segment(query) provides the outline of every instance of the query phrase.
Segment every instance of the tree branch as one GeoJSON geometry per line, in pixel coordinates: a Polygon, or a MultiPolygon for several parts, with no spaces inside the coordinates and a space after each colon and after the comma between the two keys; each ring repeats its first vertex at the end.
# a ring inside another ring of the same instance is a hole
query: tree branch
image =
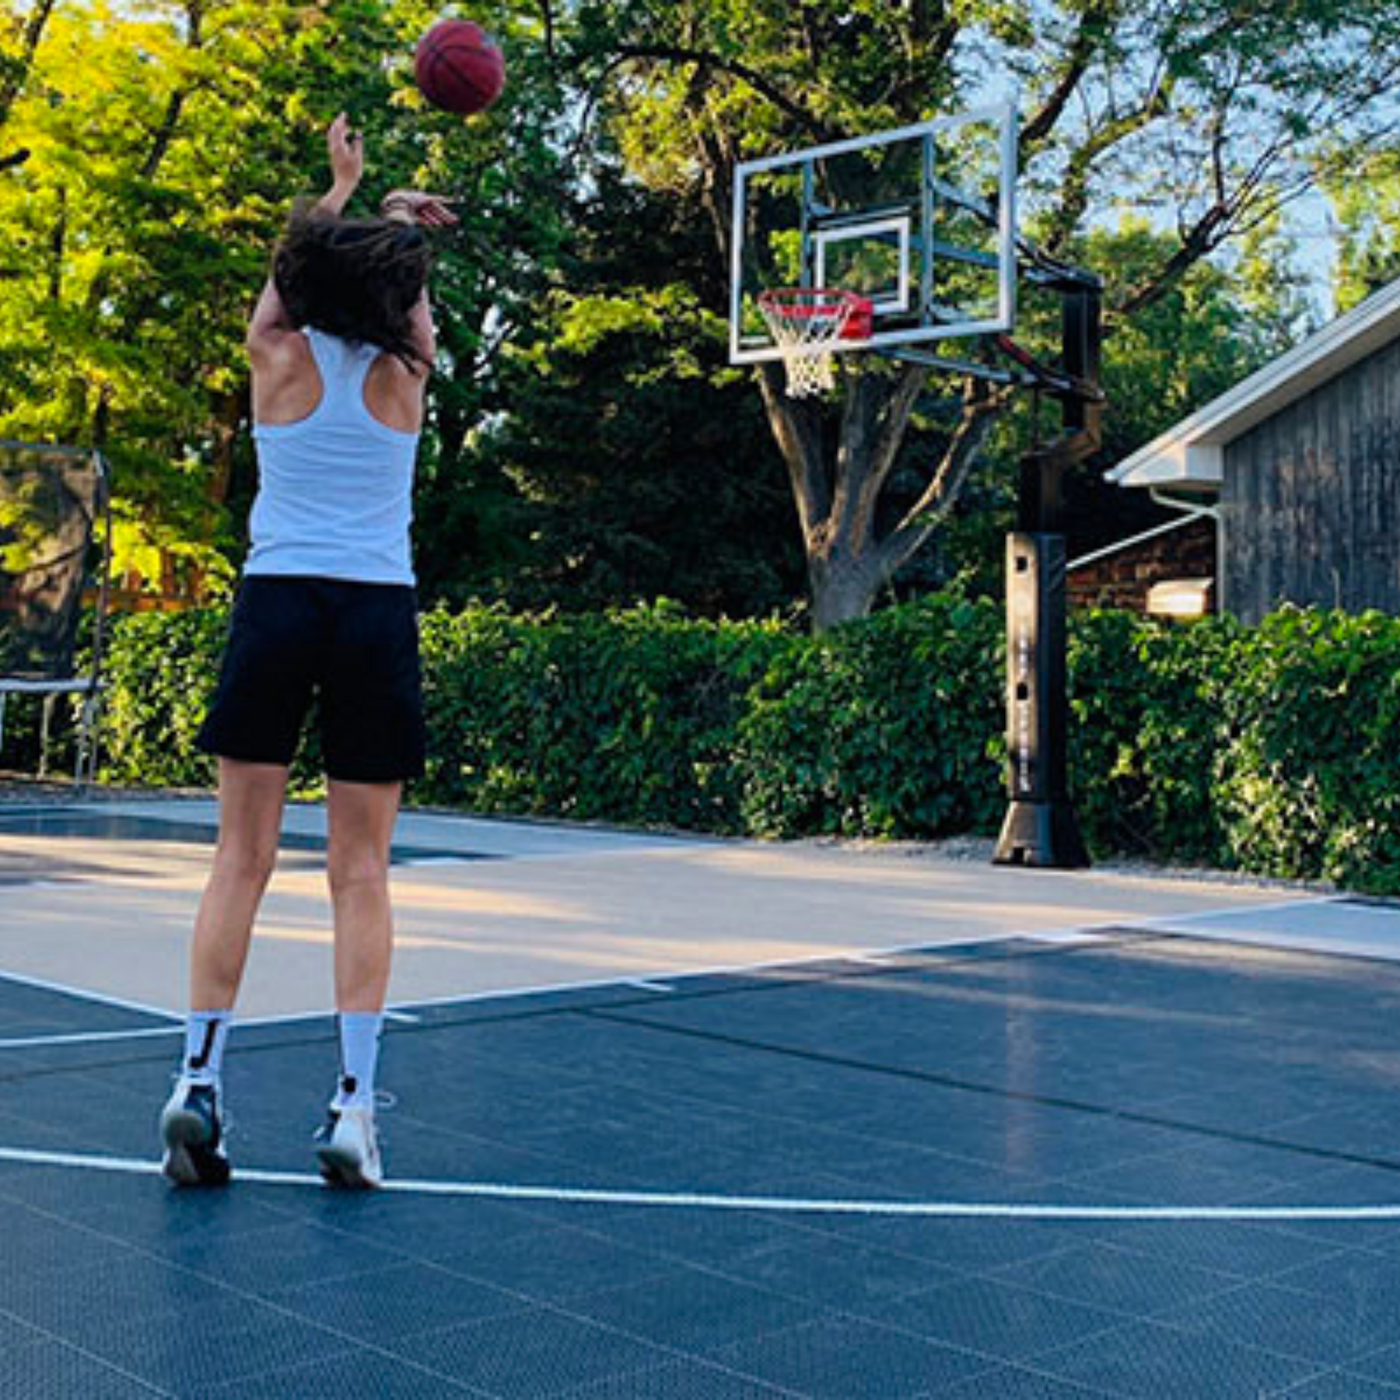
{"type": "Polygon", "coordinates": [[[977,460],[988,433],[1009,402],[1013,391],[1008,388],[994,389],[984,381],[970,378],[965,388],[963,414],[927,488],[881,544],[879,551],[883,577],[891,577],[920,550],[954,505],[977,460]]]}
{"type": "Polygon", "coordinates": [[[681,64],[693,63],[735,77],[749,86],[797,123],[822,140],[834,140],[845,134],[827,125],[800,103],[748,65],[722,57],[709,51],[669,45],[622,46],[618,51],[618,61],[645,59],[681,64]]]}
{"type": "Polygon", "coordinates": [[[1104,26],[1113,24],[1120,16],[1122,8],[1121,0],[1098,0],[1082,12],[1073,38],[1070,43],[1061,77],[1038,111],[1022,128],[1019,139],[1019,150],[1023,159],[1031,148],[1043,141],[1053,130],[1087,71],[1100,45],[1104,26]]]}
{"type": "Polygon", "coordinates": [[[829,484],[822,468],[822,448],[819,406],[798,403],[785,393],[783,368],[780,364],[765,363],[760,366],[759,384],[770,425],[787,467],[800,524],[810,557],[812,544],[829,525],[832,504],[829,484]]]}
{"type": "Polygon", "coordinates": [[[40,0],[25,25],[20,56],[10,78],[0,90],[0,127],[5,124],[27,78],[48,21],[56,4],[56,0],[40,0]]]}
{"type": "MultiPolygon", "coordinates": [[[[902,368],[896,385],[890,390],[877,420],[878,435],[866,458],[866,469],[854,495],[853,517],[863,530],[872,531],[879,498],[887,483],[905,435],[910,417],[927,380],[928,372],[925,367],[910,363],[902,368]]],[[[886,381],[868,373],[861,378],[884,386],[886,381]]]]}

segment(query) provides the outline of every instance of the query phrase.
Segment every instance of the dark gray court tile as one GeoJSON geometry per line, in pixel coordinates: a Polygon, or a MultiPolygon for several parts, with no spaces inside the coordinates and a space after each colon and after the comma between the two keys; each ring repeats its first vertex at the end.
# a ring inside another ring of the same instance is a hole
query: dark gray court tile
{"type": "Polygon", "coordinates": [[[392,1249],[398,1258],[431,1261],[471,1247],[481,1241],[492,1241],[503,1247],[540,1231],[539,1219],[522,1208],[487,1199],[442,1199],[380,1193],[361,1194],[332,1191],[305,1192],[296,1198],[299,1209],[296,1217],[312,1227],[320,1227],[392,1249]]]}
{"type": "Polygon", "coordinates": [[[34,1324],[25,1322],[0,1310],[0,1352],[25,1347],[45,1338],[45,1334],[38,1330],[34,1324]]]}
{"type": "Polygon", "coordinates": [[[646,1372],[674,1359],[674,1354],[551,1309],[535,1309],[506,1317],[468,1323],[392,1342],[389,1348],[401,1356],[506,1400],[545,1400],[588,1383],[631,1372],[646,1372]]]}
{"type": "Polygon", "coordinates": [[[922,1259],[963,1273],[978,1273],[1053,1256],[1076,1244],[1084,1236],[1069,1223],[1050,1225],[1035,1220],[1017,1220],[893,1217],[845,1217],[823,1222],[823,1228],[853,1241],[922,1259]]]}
{"type": "Polygon", "coordinates": [[[520,1297],[425,1265],[410,1263],[326,1283],[319,1281],[263,1295],[267,1301],[302,1318],[346,1334],[377,1343],[472,1320],[521,1311],[520,1297]]]}
{"type": "Polygon", "coordinates": [[[649,1255],[656,1255],[675,1263],[694,1263],[726,1271],[751,1252],[806,1239],[810,1233],[799,1225],[767,1213],[736,1210],[668,1210],[646,1207],[560,1205],[536,1207],[538,1218],[552,1228],[560,1226],[581,1227],[649,1255]]]}
{"type": "Polygon", "coordinates": [[[792,1400],[794,1391],[775,1388],[756,1379],[703,1361],[678,1361],[655,1369],[618,1374],[560,1393],[558,1400],[792,1400]]]}
{"type": "Polygon", "coordinates": [[[170,1392],[155,1387],[134,1376],[127,1375],[70,1347],[54,1342],[41,1342],[0,1353],[0,1394],[8,1400],[67,1400],[71,1397],[87,1400],[149,1400],[155,1396],[168,1396],[170,1392]]]}
{"type": "Polygon", "coordinates": [[[92,1320],[124,1315],[158,1316],[177,1312],[202,1296],[201,1281],[187,1273],[156,1260],[133,1256],[114,1269],[109,1263],[89,1264],[66,1272],[55,1270],[32,1276],[19,1269],[0,1269],[0,1306],[11,1316],[63,1335],[77,1335],[92,1320]]]}
{"type": "Polygon", "coordinates": [[[1351,1362],[1346,1369],[1371,1379],[1400,1387],[1400,1344],[1390,1344],[1398,1331],[1393,1313],[1383,1331],[1373,1338],[1379,1345],[1373,1350],[1351,1362]]]}
{"type": "Polygon", "coordinates": [[[176,1393],[199,1386],[236,1379],[342,1351],[353,1340],[251,1300],[228,1297],[194,1302],[177,1316],[130,1316],[119,1310],[91,1319],[75,1332],[85,1350],[131,1374],[176,1393]]]}
{"type": "Polygon", "coordinates": [[[1281,1274],[1273,1281],[1282,1288],[1330,1300],[1355,1311],[1357,1315],[1373,1320],[1384,1318],[1400,1319],[1400,1258],[1366,1251],[1350,1250],[1322,1254],[1312,1262],[1281,1274]]]}
{"type": "Polygon", "coordinates": [[[482,1400],[487,1393],[465,1387],[441,1374],[363,1348],[350,1347],[335,1356],[318,1358],[292,1367],[269,1371],[255,1377],[181,1391],[182,1400],[435,1400],[469,1396],[482,1400]]]}
{"type": "Polygon", "coordinates": [[[890,1302],[879,1320],[885,1324],[935,1341],[984,1353],[1005,1361],[1020,1361],[1079,1339],[1114,1330],[1122,1324],[1122,1315],[985,1279],[970,1278],[890,1302]]]}
{"type": "Polygon", "coordinates": [[[1244,1342],[1282,1354],[1309,1359],[1320,1366],[1344,1364],[1374,1350],[1394,1333],[1398,1317],[1394,1295],[1350,1293],[1340,1288],[1331,1298],[1263,1284],[1247,1285],[1180,1308],[1156,1313],[1157,1320],[1191,1332],[1208,1332],[1231,1341],[1244,1342]]]}
{"type": "Polygon", "coordinates": [[[1056,1254],[996,1270],[992,1276],[1004,1282],[1133,1316],[1146,1316],[1238,1286],[1237,1278],[1168,1259],[1156,1259],[1096,1242],[1063,1250],[1056,1254]]]}
{"type": "Polygon", "coordinates": [[[655,1279],[675,1272],[676,1261],[621,1244],[602,1235],[565,1226],[543,1227],[529,1235],[499,1240],[486,1236],[435,1261],[447,1275],[456,1275],[537,1301],[550,1301],[655,1279]]]}
{"type": "Polygon", "coordinates": [[[1241,1155],[1241,1165],[1233,1170],[1211,1164],[1189,1149],[1167,1154],[1143,1157],[1097,1169],[1074,1177],[1075,1184],[1091,1191],[1101,1190],[1135,1203],[1157,1205],[1219,1205],[1257,1202],[1281,1184],[1276,1163],[1263,1164],[1258,1151],[1241,1155]]]}
{"type": "Polygon", "coordinates": [[[1278,1394],[1290,1385],[1317,1373],[1317,1365],[1205,1334],[1193,1334],[1143,1321],[1036,1358],[1036,1369],[1134,1400],[1251,1400],[1278,1394]]]}
{"type": "MultiPolygon", "coordinates": [[[[62,1272],[102,1265],[117,1267],[134,1256],[124,1243],[107,1238],[104,1233],[70,1224],[50,1213],[44,1213],[21,1206],[8,1206],[3,1212],[3,1232],[7,1257],[20,1265],[26,1275],[33,1277],[56,1271],[62,1272]]],[[[0,1284],[0,1305],[5,1295],[0,1284]]]]}
{"type": "Polygon", "coordinates": [[[1260,1280],[1275,1277],[1317,1261],[1320,1255],[1335,1253],[1331,1247],[1279,1227],[1224,1220],[1146,1220],[1105,1223],[1096,1231],[1101,1242],[1141,1255],[1190,1264],[1243,1279],[1260,1280]]]}
{"type": "Polygon", "coordinates": [[[243,1236],[176,1235],[152,1242],[151,1248],[162,1257],[229,1287],[249,1292],[275,1291],[301,1282],[325,1281],[382,1268],[403,1260],[387,1247],[360,1240],[346,1233],[323,1229],[304,1221],[293,1220],[286,1224],[243,1236]]]}
{"type": "Polygon", "coordinates": [[[868,1322],[851,1319],[813,1322],[718,1350],[706,1358],[814,1400],[913,1400],[943,1385],[996,1369],[993,1358],[929,1342],[868,1322]]]}
{"type": "Polygon", "coordinates": [[[693,1270],[606,1292],[571,1298],[570,1311],[611,1328],[690,1353],[702,1353],[829,1315],[824,1308],[759,1288],[693,1270]]]}
{"type": "Polygon", "coordinates": [[[994,1370],[948,1387],[939,1387],[920,1396],[916,1400],[1107,1400],[1116,1400],[1109,1392],[1078,1384],[1031,1369],[1019,1367],[1007,1367],[994,1370]]]}
{"type": "Polygon", "coordinates": [[[772,1246],[752,1250],[728,1263],[725,1270],[730,1276],[793,1297],[868,1315],[907,1295],[945,1283],[962,1275],[931,1261],[867,1246],[836,1236],[812,1233],[776,1241],[772,1246]]]}
{"type": "Polygon", "coordinates": [[[1303,1382],[1283,1393],[1283,1400],[1400,1400],[1400,1388],[1366,1378],[1356,1373],[1340,1369],[1303,1382]]]}

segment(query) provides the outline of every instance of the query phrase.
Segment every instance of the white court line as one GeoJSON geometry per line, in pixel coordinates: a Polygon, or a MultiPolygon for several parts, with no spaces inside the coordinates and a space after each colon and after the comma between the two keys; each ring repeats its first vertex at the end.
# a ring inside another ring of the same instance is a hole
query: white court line
{"type": "Polygon", "coordinates": [[[885,948],[857,950],[835,949],[803,958],[788,957],[754,964],[721,964],[641,974],[637,976],[616,975],[610,977],[542,985],[507,988],[389,1003],[389,1009],[404,1010],[470,1005],[478,1002],[623,987],[636,987],[651,983],[662,985],[683,980],[722,976],[737,976],[834,963],[868,963],[874,967],[893,957],[921,952],[935,954],[955,949],[1018,940],[1057,942],[1073,934],[1089,943],[1110,931],[1128,926],[1120,922],[1085,927],[1073,926],[1038,931],[1024,930],[957,937],[933,942],[924,941],[885,948]]]}
{"type": "Polygon", "coordinates": [[[166,1019],[184,1021],[183,1013],[161,1008],[44,979],[0,970],[0,980],[66,995],[79,999],[166,1019]]]}
{"type": "Polygon", "coordinates": [[[1349,898],[1345,895],[1335,894],[1314,896],[1255,905],[1243,905],[1182,915],[1157,915],[1128,924],[1115,925],[1121,927],[1141,927],[1174,926],[1180,924],[1233,918],[1252,917],[1256,915],[1309,908],[1319,905],[1346,903],[1349,898]]]}
{"type": "MultiPolygon", "coordinates": [[[[1357,1206],[1121,1206],[939,1201],[896,1201],[704,1194],[518,1185],[486,1182],[400,1179],[386,1181],[381,1190],[399,1194],[628,1207],[635,1206],[676,1209],[886,1217],[1002,1219],[1023,1220],[1186,1221],[1400,1221],[1400,1204],[1357,1206]]],[[[0,1161],[135,1175],[160,1175],[160,1165],[152,1160],[0,1147],[0,1161]]],[[[320,1176],[307,1173],[237,1168],[235,1180],[262,1185],[326,1188],[320,1176]]]]}
{"type": "Polygon", "coordinates": [[[0,1051],[21,1049],[115,1042],[148,1038],[178,1036],[184,1033],[183,1023],[167,1026],[104,1032],[83,1032],[0,1039],[0,1051]]]}
{"type": "MultiPolygon", "coordinates": [[[[708,966],[633,977],[614,977],[486,991],[386,1004],[385,1020],[418,1023],[422,1018],[409,1013],[427,1008],[463,1006],[487,1001],[624,987],[672,992],[675,981],[717,976],[753,974],[841,961],[877,967],[890,958],[919,952],[936,953],[952,949],[1019,940],[1057,944],[1090,943],[1121,928],[1174,928],[1182,923],[1342,902],[1346,897],[1328,895],[1249,906],[1235,906],[1193,914],[1148,916],[1131,920],[963,937],[951,942],[922,942],[854,952],[834,950],[799,959],[788,958],[761,963],[708,966]]],[[[17,974],[0,972],[0,978],[184,1023],[183,1013],[147,1006],[17,974]]],[[[140,1038],[166,1032],[139,1030],[123,1032],[79,1033],[63,1036],[0,1040],[0,1050],[140,1038]]],[[[292,1024],[334,1015],[322,1010],[237,1020],[240,1027],[292,1024]]]]}

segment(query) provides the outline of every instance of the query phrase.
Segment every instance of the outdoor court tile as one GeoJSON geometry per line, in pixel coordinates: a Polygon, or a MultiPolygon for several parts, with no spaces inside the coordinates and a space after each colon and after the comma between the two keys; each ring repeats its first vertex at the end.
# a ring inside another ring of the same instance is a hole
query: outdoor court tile
{"type": "MultiPolygon", "coordinates": [[[[4,1204],[2,1229],[7,1256],[24,1261],[24,1274],[33,1279],[55,1271],[67,1272],[92,1265],[109,1265],[117,1267],[134,1256],[130,1248],[99,1229],[84,1228],[20,1204],[4,1204]]],[[[0,1307],[7,1296],[6,1285],[17,1281],[11,1276],[0,1280],[0,1307]]]]}
{"type": "Polygon", "coordinates": [[[535,1206],[541,1223],[581,1228],[675,1264],[692,1265],[730,1272],[741,1269],[743,1260],[753,1252],[806,1242],[811,1233],[789,1217],[779,1218],[764,1212],[740,1210],[708,1211],[666,1210],[643,1206],[578,1205],[564,1204],[535,1206]]]}
{"type": "Polygon", "coordinates": [[[1342,1302],[1373,1322],[1387,1317],[1397,1329],[1396,1341],[1400,1341],[1400,1259],[1393,1255],[1356,1250],[1322,1254],[1309,1262],[1279,1275],[1274,1281],[1281,1288],[1342,1302]]]}
{"type": "Polygon", "coordinates": [[[1144,1317],[1239,1286],[1237,1278],[1174,1260],[1155,1259],[1095,1242],[1063,1249],[1055,1254],[994,1270],[993,1276],[1003,1282],[1123,1314],[1144,1317]]]}
{"type": "Polygon", "coordinates": [[[344,1335],[376,1343],[473,1320],[521,1311],[524,1305],[520,1296],[425,1265],[408,1263],[327,1283],[316,1281],[262,1294],[268,1304],[344,1335]]]}
{"type": "Polygon", "coordinates": [[[1392,1344],[1397,1332],[1397,1325],[1394,1312],[1374,1334],[1373,1339],[1378,1344],[1376,1349],[1355,1359],[1347,1365],[1346,1369],[1376,1381],[1380,1381],[1400,1388],[1400,1343],[1392,1344]]]}
{"type": "Polygon", "coordinates": [[[134,1253],[114,1264],[110,1259],[30,1276],[24,1271],[22,1258],[17,1259],[18,1267],[0,1269],[0,1309],[24,1321],[63,1336],[80,1336],[87,1323],[116,1315],[145,1316],[168,1315],[190,1305],[201,1282],[190,1273],[134,1253]]]}
{"type": "Polygon", "coordinates": [[[280,1196],[275,1200],[283,1223],[293,1217],[318,1227],[390,1249],[397,1261],[431,1261],[478,1246],[485,1240],[502,1250],[523,1248],[522,1238],[539,1233],[540,1221],[525,1208],[490,1199],[419,1197],[378,1192],[365,1194],[326,1190],[280,1196]]]}
{"type": "Polygon", "coordinates": [[[776,1388],[754,1378],[700,1360],[676,1362],[642,1372],[616,1374],[560,1393],[556,1400],[791,1400],[795,1392],[776,1388]]]}
{"type": "Polygon", "coordinates": [[[996,1369],[948,1387],[941,1387],[919,1396],[917,1400],[1117,1400],[1113,1393],[1072,1382],[1021,1366],[996,1369]]]}
{"type": "Polygon", "coordinates": [[[466,1323],[392,1342],[389,1349],[409,1360],[450,1375],[456,1380],[506,1400],[551,1400],[569,1390],[619,1374],[648,1371],[676,1358],[674,1353],[551,1308],[538,1308],[501,1318],[466,1323]]]}
{"type": "Polygon", "coordinates": [[[34,1326],[8,1314],[0,1307],[0,1352],[25,1348],[47,1338],[34,1326]]]}
{"type": "Polygon", "coordinates": [[[1050,1224],[1035,1220],[886,1217],[878,1218],[845,1218],[829,1222],[824,1228],[841,1237],[927,1261],[966,1274],[980,1274],[1032,1263],[1058,1255],[1093,1237],[1091,1230],[1079,1222],[1057,1222],[1050,1224]]]}
{"type": "MultiPolygon", "coordinates": [[[[247,1235],[167,1235],[151,1242],[150,1248],[164,1259],[220,1285],[251,1293],[274,1291],[303,1282],[330,1281],[384,1268],[403,1259],[386,1247],[319,1228],[306,1221],[294,1221],[247,1235]]],[[[165,1189],[164,1183],[156,1183],[153,1189],[165,1189]]]]}
{"type": "Polygon", "coordinates": [[[687,1271],[603,1292],[570,1298],[568,1308],[577,1315],[624,1333],[692,1354],[704,1354],[729,1345],[811,1321],[830,1319],[833,1315],[825,1308],[763,1289],[697,1271],[687,1271]]]}
{"type": "Polygon", "coordinates": [[[1321,1365],[1351,1364],[1393,1336],[1398,1317],[1394,1295],[1359,1293],[1340,1289],[1330,1297],[1253,1283],[1181,1308],[1156,1313],[1156,1320],[1185,1331],[1207,1332],[1230,1341],[1243,1342],[1285,1355],[1303,1358],[1321,1365]]]}
{"type": "Polygon", "coordinates": [[[335,1356],[354,1342],[352,1338],[288,1315],[251,1299],[222,1297],[207,1302],[193,1283],[195,1301],[181,1312],[177,1323],[170,1316],[146,1317],[129,1315],[120,1305],[121,1281],[116,1279],[113,1311],[90,1320],[75,1332],[85,1350],[113,1366],[176,1394],[209,1383],[212,1378],[227,1381],[315,1358],[335,1356]]]}
{"type": "Polygon", "coordinates": [[[1273,1279],[1298,1288],[1292,1272],[1317,1262],[1320,1256],[1346,1252],[1276,1225],[1214,1219],[1210,1220],[1153,1220],[1102,1222],[1095,1229],[1100,1242],[1138,1255],[1193,1265],[1244,1280],[1273,1279]]]}
{"type": "Polygon", "coordinates": [[[1235,1171],[1199,1162],[1189,1148],[1170,1154],[1138,1158],[1074,1176],[1074,1184],[1084,1190],[1101,1194],[1106,1201],[1114,1198],[1140,1204],[1213,1206],[1255,1203],[1279,1185],[1281,1176],[1274,1174],[1276,1163],[1263,1164],[1257,1151],[1235,1171]]]}
{"type": "Polygon", "coordinates": [[[364,1348],[349,1346],[334,1356],[316,1358],[295,1366],[181,1392],[182,1400],[440,1400],[468,1397],[485,1400],[485,1393],[465,1386],[444,1375],[364,1348]]]}
{"type": "Polygon", "coordinates": [[[1354,1372],[1339,1369],[1303,1382],[1299,1385],[1284,1392],[1284,1400],[1400,1400],[1400,1388],[1366,1378],[1354,1372]]]}
{"type": "Polygon", "coordinates": [[[1194,1334],[1143,1321],[1036,1357],[1035,1368],[1071,1381],[1107,1391],[1110,1395],[1143,1400],[1255,1400],[1285,1392],[1288,1386],[1318,1373],[1317,1364],[1203,1334],[1194,1334]]]}
{"type": "Polygon", "coordinates": [[[808,1323],[714,1351],[707,1358],[815,1400],[912,1400],[953,1382],[996,1369],[995,1358],[939,1344],[858,1319],[827,1319],[808,1323]]]}
{"type": "Polygon", "coordinates": [[[169,1393],[83,1354],[79,1350],[55,1341],[45,1341],[0,1353],[0,1395],[15,1400],[55,1400],[79,1397],[83,1400],[151,1400],[169,1393]]]}
{"type": "Polygon", "coordinates": [[[755,1249],[731,1261],[724,1270],[729,1276],[796,1298],[865,1315],[876,1315],[896,1300],[946,1283],[962,1276],[933,1261],[866,1246],[852,1240],[813,1232],[778,1241],[770,1247],[755,1249]]]}
{"type": "Polygon", "coordinates": [[[511,1293],[527,1301],[546,1302],[578,1292],[590,1292],[674,1272],[676,1262],[619,1243],[597,1233],[568,1226],[542,1226],[530,1232],[499,1237],[488,1232],[471,1241],[459,1240],[453,1250],[434,1255],[433,1264],[446,1275],[474,1280],[511,1293]]]}
{"type": "Polygon", "coordinates": [[[878,1320],[882,1323],[931,1340],[980,1352],[1005,1361],[1021,1361],[1080,1339],[1115,1330],[1122,1325],[1122,1315],[985,1279],[965,1279],[889,1303],[878,1320]]]}

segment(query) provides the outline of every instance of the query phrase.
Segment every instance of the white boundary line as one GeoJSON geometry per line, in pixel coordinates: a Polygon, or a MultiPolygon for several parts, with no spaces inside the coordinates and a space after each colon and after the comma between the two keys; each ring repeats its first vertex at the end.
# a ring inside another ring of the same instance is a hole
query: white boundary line
{"type": "Polygon", "coordinates": [[[0,980],[66,995],[78,999],[166,1019],[184,1021],[183,1013],[161,1008],[44,979],[0,970],[0,980]]]}
{"type": "MultiPolygon", "coordinates": [[[[787,958],[762,963],[709,966],[635,976],[619,976],[529,987],[511,988],[389,1003],[384,1009],[385,1020],[416,1024],[422,1018],[410,1013],[428,1008],[462,1006],[488,1001],[622,987],[636,988],[661,993],[672,992],[676,981],[713,976],[734,976],[841,962],[872,966],[902,955],[1023,940],[1051,943],[1092,942],[1123,928],[1173,930],[1183,924],[1343,902],[1343,895],[1322,895],[1255,905],[1236,906],[1181,915],[1157,915],[1091,925],[1061,926],[964,937],[947,943],[923,941],[880,949],[834,950],[799,959],[787,958]]],[[[0,1040],[0,1051],[145,1038],[172,1033],[179,1027],[84,1033],[0,1040]]],[[[1,979],[183,1023],[184,1014],[18,974],[0,972],[1,979]]],[[[239,1027],[291,1024],[333,1016],[335,1012],[324,1009],[236,1020],[239,1027]]],[[[1309,951],[1282,944],[1285,949],[1309,951]]]]}
{"type": "MultiPolygon", "coordinates": [[[[403,1179],[386,1181],[381,1190],[398,1194],[627,1207],[881,1217],[1134,1221],[1400,1221],[1400,1203],[1363,1206],[1227,1206],[1069,1205],[1065,1204],[933,1201],[898,1201],[706,1194],[520,1185],[485,1182],[403,1179]]],[[[160,1164],[152,1160],[0,1147],[0,1162],[90,1170],[118,1174],[152,1176],[161,1174],[160,1164]]],[[[237,1169],[235,1179],[259,1185],[326,1188],[318,1175],[275,1170],[237,1169]]]]}

